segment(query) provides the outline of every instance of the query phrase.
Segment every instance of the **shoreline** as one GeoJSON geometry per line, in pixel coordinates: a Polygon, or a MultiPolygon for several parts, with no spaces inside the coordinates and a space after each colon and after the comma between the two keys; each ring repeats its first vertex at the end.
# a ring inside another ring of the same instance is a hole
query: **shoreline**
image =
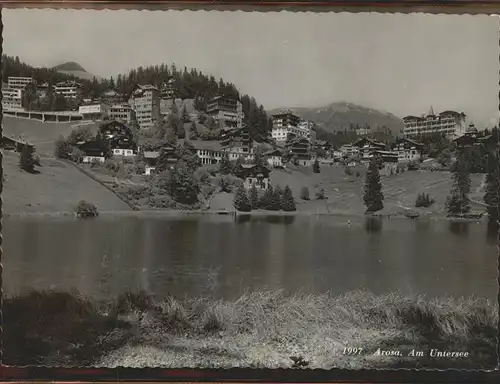
{"type": "Polygon", "coordinates": [[[360,369],[364,368],[491,369],[496,363],[496,334],[498,318],[497,304],[483,298],[428,297],[420,295],[393,293],[377,295],[367,291],[353,291],[338,295],[327,293],[309,294],[299,293],[286,295],[277,290],[246,293],[233,300],[222,300],[211,297],[177,298],[170,296],[157,298],[145,292],[126,292],[105,303],[99,303],[76,292],[54,291],[34,291],[18,296],[8,296],[4,299],[5,361],[8,365],[96,366],[113,368],[119,366],[138,368],[152,367],[173,368],[185,367],[206,368],[223,368],[240,367],[263,368],[360,369]],[[429,351],[434,348],[446,351],[469,351],[468,358],[440,359],[409,357],[412,348],[429,351]],[[388,351],[400,351],[400,355],[378,356],[378,348],[388,351]],[[343,348],[363,348],[363,353],[346,355],[343,348]],[[295,366],[292,357],[301,357],[307,366],[295,366]]]}
{"type": "MultiPolygon", "coordinates": [[[[467,223],[480,222],[487,222],[486,214],[479,218],[471,218],[449,217],[442,215],[430,213],[425,213],[418,217],[408,217],[403,213],[390,213],[370,214],[352,213],[344,211],[326,212],[317,212],[295,211],[290,212],[282,211],[271,211],[257,210],[249,212],[234,211],[196,210],[185,210],[163,209],[150,208],[150,209],[129,210],[123,211],[118,210],[112,211],[99,211],[99,217],[127,216],[134,217],[171,217],[194,216],[219,216],[242,217],[280,216],[299,217],[342,217],[361,218],[394,219],[443,221],[451,221],[467,223]]],[[[69,211],[37,212],[24,211],[26,212],[3,212],[3,218],[51,218],[74,217],[76,220],[76,213],[69,211]]]]}

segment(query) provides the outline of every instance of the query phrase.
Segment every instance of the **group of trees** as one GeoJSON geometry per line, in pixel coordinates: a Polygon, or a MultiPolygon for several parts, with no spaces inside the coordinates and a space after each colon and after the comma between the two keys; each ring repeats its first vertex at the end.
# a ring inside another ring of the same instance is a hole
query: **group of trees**
{"type": "Polygon", "coordinates": [[[286,212],[291,212],[296,210],[296,204],[291,190],[289,186],[287,186],[283,189],[279,186],[274,187],[270,185],[265,189],[263,193],[259,195],[259,192],[254,183],[248,192],[242,183],[237,190],[234,199],[234,206],[238,211],[249,212],[255,209],[260,209],[272,211],[278,211],[282,210],[286,212]]]}

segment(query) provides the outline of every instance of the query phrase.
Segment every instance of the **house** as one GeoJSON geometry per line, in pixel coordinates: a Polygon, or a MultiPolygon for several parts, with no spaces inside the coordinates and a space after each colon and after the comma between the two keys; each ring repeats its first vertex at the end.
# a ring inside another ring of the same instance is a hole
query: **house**
{"type": "Polygon", "coordinates": [[[102,141],[96,140],[89,141],[83,141],[76,144],[77,148],[81,150],[84,154],[82,158],[81,157],[81,162],[86,164],[95,162],[104,163],[108,156],[107,149],[102,141]]]}
{"type": "Polygon", "coordinates": [[[82,84],[75,81],[64,81],[56,84],[54,88],[54,93],[58,95],[62,95],[66,99],[74,99],[80,96],[83,88],[82,84]]]}
{"type": "Polygon", "coordinates": [[[285,146],[285,152],[293,161],[296,165],[307,166],[311,166],[314,160],[314,156],[311,155],[310,148],[310,141],[304,137],[292,138],[288,140],[285,146]]]}
{"type": "Polygon", "coordinates": [[[372,152],[372,157],[374,156],[378,157],[382,159],[383,163],[397,163],[398,161],[398,153],[396,152],[390,151],[376,150],[372,152]]]}
{"type": "Polygon", "coordinates": [[[80,106],[78,112],[82,115],[84,120],[90,120],[94,121],[99,120],[103,120],[109,116],[109,105],[102,103],[95,103],[97,104],[85,105],[80,106]]]}
{"type": "Polygon", "coordinates": [[[470,124],[468,128],[465,133],[453,139],[453,146],[457,149],[469,148],[480,144],[478,131],[473,124],[470,124]]]}
{"type": "Polygon", "coordinates": [[[221,150],[225,152],[229,152],[229,159],[233,161],[239,158],[243,158],[244,160],[250,162],[254,160],[253,145],[253,141],[247,128],[245,127],[236,129],[223,131],[220,142],[221,150]]]}
{"type": "Polygon", "coordinates": [[[423,144],[417,142],[411,139],[407,138],[403,138],[401,139],[397,139],[392,147],[392,151],[398,153],[398,161],[401,162],[419,161],[421,159],[422,155],[423,148],[423,144]]]}
{"type": "Polygon", "coordinates": [[[109,89],[102,94],[100,98],[101,102],[102,102],[109,105],[119,104],[123,103],[125,99],[125,95],[121,93],[114,89],[109,89]]]}
{"type": "Polygon", "coordinates": [[[283,151],[278,149],[275,149],[264,153],[263,155],[266,159],[267,162],[270,167],[283,167],[283,160],[282,162],[283,151]]]}
{"type": "Polygon", "coordinates": [[[338,156],[340,152],[342,158],[350,158],[357,157],[359,154],[359,149],[351,144],[346,144],[341,146],[337,152],[338,156]]]}
{"type": "Polygon", "coordinates": [[[110,121],[104,123],[99,126],[99,133],[104,140],[108,142],[110,148],[113,152],[114,155],[125,156],[134,156],[137,151],[137,145],[134,139],[133,133],[129,127],[123,123],[118,121],[110,121]]]}
{"type": "Polygon", "coordinates": [[[202,165],[218,164],[222,158],[223,152],[221,144],[219,142],[213,141],[193,140],[189,142],[191,147],[195,150],[197,155],[200,159],[202,165]]]}
{"type": "Polygon", "coordinates": [[[269,176],[271,171],[266,167],[261,165],[253,165],[243,164],[241,174],[236,175],[244,180],[244,187],[249,190],[254,184],[257,189],[267,189],[270,184],[270,180],[269,176]]]}
{"type": "Polygon", "coordinates": [[[218,123],[221,128],[237,129],[242,127],[244,117],[242,104],[239,100],[229,97],[219,96],[213,98],[207,102],[206,112],[208,116],[210,116],[218,123]]]}
{"type": "Polygon", "coordinates": [[[132,108],[126,103],[122,103],[118,104],[113,104],[109,109],[109,118],[113,120],[122,120],[128,123],[132,120],[132,108]]]}
{"type": "Polygon", "coordinates": [[[386,145],[383,143],[365,137],[356,141],[356,142],[352,145],[358,149],[360,157],[362,161],[369,161],[373,155],[374,151],[385,151],[386,145]]]}
{"type": "Polygon", "coordinates": [[[159,151],[146,151],[143,153],[145,164],[146,162],[145,169],[145,175],[151,175],[154,171],[156,167],[160,153],[159,151]]]}

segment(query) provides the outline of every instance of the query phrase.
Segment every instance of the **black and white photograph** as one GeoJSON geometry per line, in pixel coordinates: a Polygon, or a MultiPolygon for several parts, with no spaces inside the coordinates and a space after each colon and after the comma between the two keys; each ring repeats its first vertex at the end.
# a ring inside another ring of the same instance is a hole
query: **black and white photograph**
{"type": "Polygon", "coordinates": [[[271,12],[163,10],[3,9],[2,102],[2,276],[3,304],[2,363],[9,366],[172,368],[218,368],[494,370],[497,365],[499,192],[500,186],[499,133],[499,20],[498,16],[411,13],[271,12]]]}

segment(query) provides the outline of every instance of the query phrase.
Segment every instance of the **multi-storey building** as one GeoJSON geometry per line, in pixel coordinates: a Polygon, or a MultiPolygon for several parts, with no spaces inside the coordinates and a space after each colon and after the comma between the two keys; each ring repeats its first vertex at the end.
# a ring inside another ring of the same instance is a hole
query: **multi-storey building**
{"type": "Polygon", "coordinates": [[[310,149],[310,142],[307,138],[303,137],[296,137],[286,142],[285,149],[286,153],[292,158],[292,161],[298,165],[307,166],[311,166],[313,159],[310,149]]]}
{"type": "Polygon", "coordinates": [[[109,116],[109,105],[102,103],[98,103],[94,104],[88,105],[83,105],[79,107],[79,111],[78,112],[82,115],[84,120],[102,120],[109,116]]]}
{"type": "Polygon", "coordinates": [[[137,85],[129,100],[129,105],[135,113],[138,125],[142,129],[151,129],[161,117],[160,108],[160,94],[158,89],[152,85],[137,85]]]}
{"type": "Polygon", "coordinates": [[[346,145],[342,145],[339,149],[339,151],[342,155],[342,157],[346,158],[350,158],[357,157],[359,154],[359,148],[351,144],[344,144],[346,145]]]}
{"type": "Polygon", "coordinates": [[[219,126],[224,129],[226,128],[233,129],[242,127],[244,117],[242,103],[238,100],[221,96],[211,99],[207,104],[206,111],[207,115],[211,116],[219,126]]]}
{"type": "Polygon", "coordinates": [[[61,95],[66,99],[74,99],[80,96],[82,91],[82,84],[79,83],[75,81],[63,81],[65,82],[60,82],[55,85],[54,89],[54,93],[60,95],[61,95]]]}
{"type": "Polygon", "coordinates": [[[386,147],[385,144],[365,137],[360,139],[353,144],[358,149],[361,160],[368,161],[372,158],[375,152],[385,151],[386,147]]]}
{"type": "Polygon", "coordinates": [[[107,104],[110,105],[120,104],[124,102],[125,100],[125,96],[121,93],[114,89],[110,89],[108,90],[102,94],[100,98],[102,102],[107,104]]]}
{"type": "Polygon", "coordinates": [[[132,119],[132,108],[126,103],[122,103],[120,104],[116,104],[112,105],[109,109],[109,118],[113,120],[122,120],[126,122],[130,122],[132,119]]]}
{"type": "Polygon", "coordinates": [[[22,102],[22,90],[20,89],[4,88],[6,89],[2,89],[2,105],[4,109],[23,109],[22,102]]]}
{"type": "Polygon", "coordinates": [[[38,95],[41,97],[39,98],[43,98],[47,97],[49,90],[51,87],[48,81],[37,86],[38,95]]]}
{"type": "Polygon", "coordinates": [[[407,138],[397,139],[392,147],[392,151],[398,154],[398,161],[401,162],[417,161],[421,159],[423,147],[423,144],[417,142],[413,140],[407,138]]]}
{"type": "Polygon", "coordinates": [[[290,110],[285,112],[281,112],[272,116],[273,126],[271,134],[272,138],[279,142],[285,142],[290,134],[310,140],[315,140],[315,135],[313,129],[313,122],[300,120],[298,116],[294,115],[290,110]]]}
{"type": "Polygon", "coordinates": [[[411,116],[407,116],[403,118],[404,127],[403,131],[404,137],[412,137],[420,135],[427,135],[435,133],[439,133],[444,134],[449,137],[455,137],[465,133],[467,127],[466,116],[463,112],[459,112],[448,110],[435,115],[432,108],[427,114],[421,117],[411,116]]]}
{"type": "Polygon", "coordinates": [[[27,85],[36,83],[34,79],[31,77],[9,77],[8,80],[8,88],[15,89],[23,90],[25,89],[27,85]]]}
{"type": "Polygon", "coordinates": [[[174,85],[175,81],[173,77],[169,77],[166,82],[162,85],[161,90],[161,98],[164,99],[174,99],[175,97],[175,90],[174,85]]]}
{"type": "Polygon", "coordinates": [[[246,160],[250,160],[253,159],[253,141],[247,128],[243,127],[238,129],[234,130],[227,131],[222,133],[220,140],[221,146],[223,150],[230,153],[230,160],[235,160],[240,157],[242,157],[246,160]]]}

